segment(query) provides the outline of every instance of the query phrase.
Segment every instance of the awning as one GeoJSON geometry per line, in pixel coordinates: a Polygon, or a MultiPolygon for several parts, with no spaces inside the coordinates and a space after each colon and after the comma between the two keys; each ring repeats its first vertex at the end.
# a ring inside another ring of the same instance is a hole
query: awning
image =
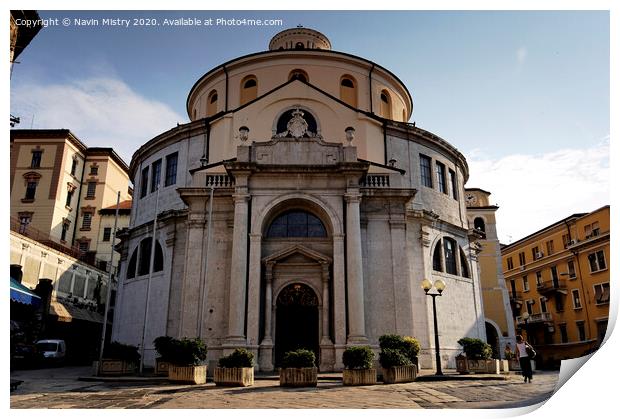
{"type": "Polygon", "coordinates": [[[31,305],[35,308],[39,306],[41,302],[41,298],[28,288],[20,283],[15,279],[11,277],[10,280],[10,296],[11,300],[20,303],[24,304],[31,305]]]}
{"type": "Polygon", "coordinates": [[[63,322],[71,322],[74,320],[80,320],[98,323],[103,323],[103,315],[91,310],[74,306],[66,303],[61,303],[57,301],[52,301],[50,304],[50,308],[49,313],[52,315],[58,316],[58,321],[63,322]]]}

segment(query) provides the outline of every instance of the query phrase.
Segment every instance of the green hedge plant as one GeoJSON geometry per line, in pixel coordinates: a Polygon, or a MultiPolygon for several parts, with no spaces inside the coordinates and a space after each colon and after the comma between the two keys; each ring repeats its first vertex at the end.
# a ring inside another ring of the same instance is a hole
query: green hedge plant
{"type": "Polygon", "coordinates": [[[481,340],[481,339],[465,337],[456,342],[461,345],[468,359],[477,360],[490,359],[492,355],[492,347],[487,343],[481,340]]]}
{"type": "Polygon", "coordinates": [[[199,338],[183,338],[179,340],[175,339],[170,343],[170,350],[171,350],[168,361],[169,362],[175,365],[182,366],[193,366],[202,365],[206,359],[207,355],[207,348],[203,341],[199,338]]]}
{"type": "MultiPolygon", "coordinates": [[[[410,336],[405,337],[395,334],[388,334],[379,337],[379,342],[382,353],[388,350],[398,352],[406,358],[409,362],[408,364],[401,364],[404,365],[417,365],[417,357],[421,347],[418,340],[410,336]]],[[[390,359],[394,359],[394,355],[392,354],[385,356],[390,359]]]]}
{"type": "Polygon", "coordinates": [[[242,348],[237,348],[230,355],[220,358],[218,362],[218,366],[224,368],[250,368],[254,366],[254,354],[246,349],[242,348]]]}
{"type": "Polygon", "coordinates": [[[156,338],[153,342],[154,346],[156,350],[159,354],[162,361],[167,361],[172,357],[173,346],[175,339],[169,336],[161,336],[156,338]]]}
{"type": "Polygon", "coordinates": [[[121,360],[126,362],[135,363],[139,363],[141,357],[137,347],[132,345],[124,344],[115,341],[108,344],[104,347],[103,356],[104,358],[121,360]]]}
{"type": "Polygon", "coordinates": [[[346,349],[343,353],[342,359],[343,363],[347,369],[372,369],[374,362],[375,357],[372,349],[368,346],[354,346],[346,349]]]}
{"type": "Polygon", "coordinates": [[[411,360],[399,350],[386,348],[382,350],[379,356],[379,362],[383,368],[389,368],[403,366],[409,366],[413,365],[411,360]]]}
{"type": "Polygon", "coordinates": [[[298,349],[298,350],[286,352],[283,358],[282,363],[282,368],[310,368],[315,366],[315,355],[312,351],[305,349],[298,349]]]}

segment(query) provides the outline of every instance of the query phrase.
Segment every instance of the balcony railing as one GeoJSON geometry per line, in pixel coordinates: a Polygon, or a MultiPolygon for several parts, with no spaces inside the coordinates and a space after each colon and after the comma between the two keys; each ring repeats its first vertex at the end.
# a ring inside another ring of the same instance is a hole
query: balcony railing
{"type": "Polygon", "coordinates": [[[518,292],[512,292],[512,290],[509,294],[510,301],[518,302],[522,302],[523,300],[523,298],[522,293],[518,292]]]}
{"type": "Polygon", "coordinates": [[[537,284],[537,291],[543,294],[562,290],[566,290],[566,281],[562,279],[554,279],[556,280],[544,281],[537,284]]]}
{"type": "MultiPolygon", "coordinates": [[[[528,320],[528,324],[538,323],[545,322],[550,322],[552,321],[552,317],[551,313],[545,312],[544,313],[532,314],[529,316],[528,320]]],[[[522,316],[517,316],[516,320],[518,325],[523,325],[526,323],[525,322],[522,316]]]]}
{"type": "Polygon", "coordinates": [[[369,174],[365,176],[360,180],[360,186],[370,188],[390,188],[390,179],[389,174],[369,174]]]}
{"type": "Polygon", "coordinates": [[[223,188],[230,187],[234,186],[234,180],[232,180],[228,174],[211,174],[206,176],[206,186],[210,188],[223,188]]]}

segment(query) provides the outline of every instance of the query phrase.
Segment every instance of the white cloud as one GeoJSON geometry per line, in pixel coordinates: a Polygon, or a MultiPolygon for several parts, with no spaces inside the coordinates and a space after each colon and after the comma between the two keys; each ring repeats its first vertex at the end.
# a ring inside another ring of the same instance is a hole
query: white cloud
{"type": "Polygon", "coordinates": [[[466,187],[477,187],[491,192],[491,204],[497,203],[500,207],[496,214],[498,235],[502,243],[511,243],[574,213],[589,212],[610,203],[609,136],[595,146],[582,149],[565,149],[540,155],[519,154],[503,157],[498,160],[487,159],[477,150],[467,157],[471,176],[466,187]]]}
{"type": "Polygon", "coordinates": [[[522,46],[517,49],[516,54],[517,62],[520,68],[523,65],[527,56],[528,52],[527,48],[524,46],[522,46]]]}
{"type": "Polygon", "coordinates": [[[11,92],[11,113],[20,116],[22,123],[15,128],[29,129],[34,114],[33,128],[48,129],[66,128],[70,130],[88,146],[95,147],[112,147],[129,164],[133,152],[153,137],[175,126],[177,122],[184,122],[186,118],[177,114],[167,105],[140,95],[122,81],[108,77],[95,77],[64,84],[45,85],[37,83],[31,83],[14,86],[11,92]]]}

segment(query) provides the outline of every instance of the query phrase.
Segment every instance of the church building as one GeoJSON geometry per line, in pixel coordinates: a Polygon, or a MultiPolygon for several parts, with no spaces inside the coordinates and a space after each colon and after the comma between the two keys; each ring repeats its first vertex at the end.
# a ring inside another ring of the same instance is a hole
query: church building
{"type": "Polygon", "coordinates": [[[442,367],[453,368],[461,349],[456,341],[465,336],[486,339],[485,320],[477,259],[479,235],[469,227],[464,185],[469,176],[466,159],[451,143],[408,122],[413,114],[412,94],[396,75],[379,64],[348,53],[334,51],[328,38],[315,30],[299,27],[281,31],[271,39],[268,50],[239,57],[211,69],[192,86],[186,104],[190,122],[174,127],[143,144],[133,155],[129,172],[135,186],[131,224],[124,236],[121,273],[112,340],[143,346],[145,366],[153,366],[157,356],[152,343],[157,336],[200,337],[207,343],[209,367],[237,347],[244,347],[255,353],[259,371],[271,371],[278,367],[284,352],[301,347],[314,350],[320,371],[342,370],[342,354],[347,346],[364,344],[378,350],[378,336],[391,333],[415,337],[421,342],[420,367],[435,368],[435,351],[432,301],[420,286],[424,279],[445,281],[446,288],[436,301],[442,367]]]}

